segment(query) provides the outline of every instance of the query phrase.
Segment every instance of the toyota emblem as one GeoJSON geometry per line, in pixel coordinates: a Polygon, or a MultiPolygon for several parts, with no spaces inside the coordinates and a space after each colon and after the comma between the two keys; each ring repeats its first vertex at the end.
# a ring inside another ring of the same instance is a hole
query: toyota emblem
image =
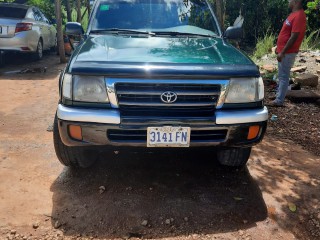
{"type": "Polygon", "coordinates": [[[174,103],[177,99],[177,94],[173,92],[169,91],[168,91],[166,92],[165,92],[161,94],[161,98],[162,102],[170,104],[168,103],[174,103]]]}

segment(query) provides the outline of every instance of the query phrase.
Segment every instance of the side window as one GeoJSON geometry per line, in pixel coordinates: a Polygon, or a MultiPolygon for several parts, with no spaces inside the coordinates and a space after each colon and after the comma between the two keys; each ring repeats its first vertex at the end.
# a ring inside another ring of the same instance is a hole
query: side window
{"type": "Polygon", "coordinates": [[[38,9],[33,9],[34,15],[34,17],[36,21],[40,21],[43,22],[44,21],[41,14],[38,9]]]}
{"type": "Polygon", "coordinates": [[[40,13],[44,22],[48,24],[50,24],[50,22],[43,13],[43,12],[40,11],[40,13]]]}
{"type": "Polygon", "coordinates": [[[39,21],[39,17],[36,11],[36,9],[32,9],[33,11],[34,19],[37,21],[39,21]]]}

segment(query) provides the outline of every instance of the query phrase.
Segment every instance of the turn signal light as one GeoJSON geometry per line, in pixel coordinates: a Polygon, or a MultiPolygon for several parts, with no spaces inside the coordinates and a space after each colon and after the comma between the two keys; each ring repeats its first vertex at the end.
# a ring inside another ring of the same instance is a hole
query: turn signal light
{"type": "Polygon", "coordinates": [[[249,129],[247,139],[250,140],[255,139],[258,135],[260,130],[260,126],[251,126],[249,129]]]}
{"type": "Polygon", "coordinates": [[[73,125],[69,125],[68,127],[69,129],[69,133],[70,137],[77,140],[81,140],[83,139],[82,136],[82,130],[80,126],[73,125]]]}
{"type": "Polygon", "coordinates": [[[16,33],[24,31],[27,31],[32,30],[33,23],[18,23],[16,24],[15,33],[16,33]]]}

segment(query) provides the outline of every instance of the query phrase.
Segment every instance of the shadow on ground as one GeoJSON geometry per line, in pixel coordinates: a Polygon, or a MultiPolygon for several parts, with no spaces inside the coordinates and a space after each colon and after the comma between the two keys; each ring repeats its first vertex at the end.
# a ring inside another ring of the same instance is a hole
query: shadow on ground
{"type": "Polygon", "coordinates": [[[278,140],[274,138],[269,138],[268,133],[262,144],[256,146],[249,162],[249,168],[252,173],[254,170],[254,176],[260,188],[263,192],[265,197],[274,199],[272,205],[268,206],[269,217],[278,223],[281,228],[291,231],[299,239],[320,239],[320,177],[319,173],[320,169],[320,158],[305,151],[293,142],[284,140],[278,140]],[[289,204],[294,204],[298,210],[292,212],[289,208],[289,204]]]}
{"type": "Polygon", "coordinates": [[[35,61],[30,54],[13,53],[9,53],[5,54],[5,64],[0,67],[0,80],[21,80],[19,79],[28,80],[54,80],[63,68],[64,68],[65,64],[60,64],[60,60],[58,56],[54,53],[49,52],[45,52],[43,58],[39,61],[35,61]]]}
{"type": "Polygon", "coordinates": [[[153,153],[121,151],[117,154],[104,153],[99,162],[90,170],[72,171],[66,168],[56,180],[51,187],[53,194],[52,225],[60,226],[66,236],[75,236],[79,234],[83,236],[93,236],[98,238],[109,237],[139,237],[150,238],[188,235],[194,233],[203,233],[203,234],[228,232],[251,227],[258,221],[264,220],[267,216],[267,210],[260,189],[247,170],[230,170],[223,168],[216,164],[212,153],[188,150],[178,153],[157,152],[153,153]],[[104,186],[105,190],[101,195],[99,192],[99,186],[104,186]]]}

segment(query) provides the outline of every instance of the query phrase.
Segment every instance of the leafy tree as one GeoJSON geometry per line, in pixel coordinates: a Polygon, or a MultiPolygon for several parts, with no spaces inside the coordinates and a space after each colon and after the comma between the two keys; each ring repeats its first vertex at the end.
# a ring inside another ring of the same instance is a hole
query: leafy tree
{"type": "Polygon", "coordinates": [[[55,13],[57,20],[57,33],[58,49],[60,57],[60,61],[61,63],[65,63],[66,61],[65,53],[63,36],[62,25],[61,4],[61,0],[55,0],[55,13]]]}
{"type": "Polygon", "coordinates": [[[316,1],[311,1],[307,3],[307,8],[306,13],[308,17],[308,29],[309,33],[313,32],[314,31],[319,30],[320,26],[320,0],[314,0],[316,1]]]}
{"type": "Polygon", "coordinates": [[[286,0],[228,0],[226,4],[226,27],[233,24],[234,20],[236,19],[239,14],[240,10],[245,20],[243,25],[245,36],[245,41],[252,44],[255,44],[258,38],[264,37],[267,32],[276,33],[280,30],[283,23],[289,12],[288,9],[288,1],[286,0]]]}
{"type": "MultiPolygon", "coordinates": [[[[288,0],[208,0],[215,7],[217,16],[223,16],[224,24],[222,29],[225,29],[232,24],[239,14],[240,10],[245,19],[243,27],[244,29],[245,37],[244,41],[252,45],[256,43],[259,38],[263,38],[268,33],[278,35],[284,21],[290,12],[288,6],[288,0]]],[[[304,1],[304,10],[305,8],[308,19],[308,34],[318,30],[320,25],[320,0],[316,0],[312,1],[304,1]]]]}
{"type": "Polygon", "coordinates": [[[36,6],[40,8],[47,17],[51,20],[55,19],[55,9],[54,0],[28,0],[27,4],[30,5],[36,6]]]}
{"type": "Polygon", "coordinates": [[[67,22],[71,22],[72,20],[72,7],[73,1],[69,0],[66,0],[62,1],[62,3],[63,5],[64,3],[67,15],[67,22]]]}

